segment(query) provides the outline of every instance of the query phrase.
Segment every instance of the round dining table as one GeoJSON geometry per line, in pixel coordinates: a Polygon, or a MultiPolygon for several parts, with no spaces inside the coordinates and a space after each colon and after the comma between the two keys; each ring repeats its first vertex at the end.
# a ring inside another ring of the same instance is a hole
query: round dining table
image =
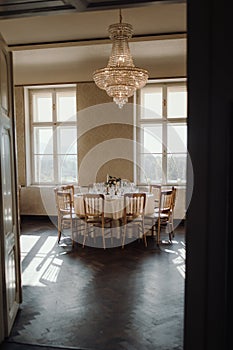
{"type": "MultiPolygon", "coordinates": [[[[117,220],[123,217],[124,211],[124,196],[122,195],[105,195],[104,210],[104,215],[107,217],[117,220]]],[[[74,210],[77,216],[83,216],[85,215],[84,210],[84,206],[83,195],[85,194],[79,193],[78,194],[74,194],[74,210]]],[[[146,193],[145,215],[153,214],[154,210],[154,195],[150,192],[146,193]]]]}

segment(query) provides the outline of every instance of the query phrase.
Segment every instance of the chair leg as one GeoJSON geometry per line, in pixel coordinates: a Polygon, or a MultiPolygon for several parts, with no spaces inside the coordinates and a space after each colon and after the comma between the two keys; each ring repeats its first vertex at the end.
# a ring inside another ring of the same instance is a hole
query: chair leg
{"type": "Polygon", "coordinates": [[[61,220],[58,215],[58,243],[60,243],[61,235],[61,220]]]}
{"type": "Polygon", "coordinates": [[[84,249],[87,234],[88,226],[88,225],[85,221],[85,227],[84,231],[83,244],[82,246],[84,249]]]}
{"type": "Polygon", "coordinates": [[[110,223],[111,239],[111,247],[113,244],[113,235],[112,224],[112,220],[110,223]]]}
{"type": "Polygon", "coordinates": [[[172,220],[169,224],[169,240],[172,244],[172,240],[174,237],[174,225],[172,220]]]}
{"type": "Polygon", "coordinates": [[[94,226],[93,233],[94,244],[96,244],[96,231],[94,226]]]}
{"type": "Polygon", "coordinates": [[[151,233],[152,237],[155,236],[155,230],[156,232],[155,224],[154,220],[152,220],[151,233]]]}
{"type": "Polygon", "coordinates": [[[160,243],[160,235],[161,225],[160,218],[158,218],[157,225],[157,245],[161,244],[160,243]]]}
{"type": "Polygon", "coordinates": [[[172,232],[171,230],[172,238],[176,237],[175,236],[174,231],[174,221],[172,217],[171,226],[172,232]]]}
{"type": "Polygon", "coordinates": [[[147,240],[145,231],[144,226],[144,222],[142,222],[142,230],[144,241],[145,247],[147,247],[147,240]]]}
{"type": "Polygon", "coordinates": [[[102,234],[103,244],[103,248],[106,249],[105,240],[105,233],[104,229],[105,231],[104,224],[102,224],[102,234]]]}
{"type": "Polygon", "coordinates": [[[156,234],[156,224],[153,219],[151,229],[151,235],[153,238],[156,234]]]}
{"type": "Polygon", "coordinates": [[[74,239],[74,223],[72,219],[71,221],[71,233],[72,245],[72,249],[74,246],[74,242],[75,244],[74,239]]]}
{"type": "Polygon", "coordinates": [[[124,223],[123,233],[122,242],[122,249],[123,249],[125,244],[126,230],[126,223],[124,223]]]}
{"type": "Polygon", "coordinates": [[[169,232],[169,242],[172,243],[172,232],[169,232]]]}
{"type": "Polygon", "coordinates": [[[61,235],[61,230],[58,230],[58,243],[60,243],[61,235]]]}

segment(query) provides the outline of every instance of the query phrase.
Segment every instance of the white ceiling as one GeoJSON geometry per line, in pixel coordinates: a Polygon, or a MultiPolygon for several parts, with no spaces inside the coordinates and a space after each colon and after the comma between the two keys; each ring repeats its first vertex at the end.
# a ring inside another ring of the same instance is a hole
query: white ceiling
{"type": "MultiPolygon", "coordinates": [[[[119,21],[119,10],[106,10],[104,11],[82,12],[61,15],[39,16],[0,20],[0,30],[8,45],[14,45],[28,43],[50,42],[68,40],[66,41],[75,40],[101,38],[108,38],[107,30],[108,26],[119,21]]],[[[122,10],[123,21],[132,24],[134,31],[134,35],[142,35],[179,32],[186,32],[186,3],[179,3],[177,4],[156,4],[148,6],[125,9],[122,10]]]]}
{"type": "MultiPolygon", "coordinates": [[[[29,69],[37,69],[52,70],[57,68],[67,70],[67,67],[74,69],[80,68],[80,80],[92,80],[92,74],[95,69],[106,66],[111,49],[111,43],[107,31],[109,24],[119,22],[119,10],[106,10],[104,11],[80,12],[60,15],[40,16],[0,20],[0,32],[13,52],[14,70],[19,72],[22,78],[29,69]],[[83,77],[82,72],[85,68],[86,73],[83,77]]],[[[176,4],[156,4],[148,6],[131,8],[122,10],[123,21],[132,24],[134,31],[133,37],[130,43],[130,47],[134,60],[135,65],[149,70],[150,77],[156,76],[156,71],[172,59],[173,65],[185,65],[186,59],[186,4],[181,2],[176,4]]]]}

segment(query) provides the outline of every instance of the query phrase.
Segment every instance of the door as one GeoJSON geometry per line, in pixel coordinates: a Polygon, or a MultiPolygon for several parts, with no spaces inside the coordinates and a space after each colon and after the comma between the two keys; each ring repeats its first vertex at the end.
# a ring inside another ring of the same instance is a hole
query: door
{"type": "Polygon", "coordinates": [[[16,159],[14,134],[13,93],[12,68],[12,56],[2,38],[0,36],[0,136],[0,227],[0,282],[0,309],[0,325],[2,330],[0,334],[0,343],[10,332],[13,324],[21,301],[21,290],[19,236],[20,237],[18,217],[17,187],[16,178],[16,159]]]}

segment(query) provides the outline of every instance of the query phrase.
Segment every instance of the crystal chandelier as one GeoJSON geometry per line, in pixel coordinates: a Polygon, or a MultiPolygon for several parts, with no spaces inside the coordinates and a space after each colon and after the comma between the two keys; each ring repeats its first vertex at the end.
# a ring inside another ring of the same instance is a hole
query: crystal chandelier
{"type": "Polygon", "coordinates": [[[110,39],[112,40],[112,48],[107,67],[102,69],[96,70],[93,74],[93,78],[97,86],[101,89],[106,90],[107,93],[120,108],[128,101],[128,98],[132,96],[136,90],[141,88],[146,84],[148,77],[148,72],[143,69],[135,67],[129,48],[128,41],[132,36],[133,32],[133,29],[131,25],[127,23],[122,23],[121,9],[120,11],[120,23],[110,25],[108,29],[110,39]]]}

